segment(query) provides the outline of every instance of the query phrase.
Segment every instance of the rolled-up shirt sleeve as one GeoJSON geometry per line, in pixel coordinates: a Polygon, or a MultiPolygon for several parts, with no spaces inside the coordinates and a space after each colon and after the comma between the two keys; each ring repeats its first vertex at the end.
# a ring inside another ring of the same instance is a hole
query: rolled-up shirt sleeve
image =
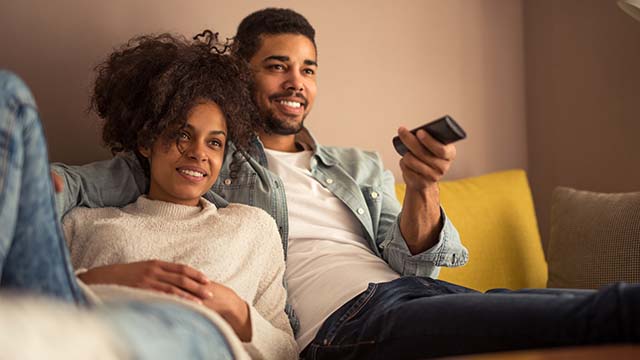
{"type": "Polygon", "coordinates": [[[113,206],[120,207],[132,202],[140,195],[146,191],[148,181],[145,176],[143,170],[133,154],[122,154],[109,160],[94,162],[86,165],[72,166],[60,163],[53,163],[50,168],[64,180],[64,190],[56,195],[56,207],[60,217],[76,206],[80,206],[92,208],[113,206]]]}
{"type": "Polygon", "coordinates": [[[420,253],[412,255],[400,230],[400,219],[402,215],[400,213],[395,221],[389,229],[387,233],[387,237],[381,246],[384,261],[387,261],[392,268],[402,275],[426,276],[436,278],[439,273],[439,267],[443,266],[450,267],[454,267],[464,265],[468,260],[468,250],[461,244],[460,235],[441,207],[441,214],[443,221],[443,226],[436,244],[432,247],[420,253]]]}
{"type": "Polygon", "coordinates": [[[377,243],[383,259],[397,272],[402,275],[426,276],[434,278],[438,277],[440,266],[453,267],[464,265],[468,260],[468,251],[462,244],[457,230],[446,214],[443,208],[440,208],[443,225],[436,244],[432,247],[420,253],[412,255],[400,230],[401,206],[396,196],[395,189],[395,180],[392,173],[388,170],[383,173],[383,198],[377,243]]]}

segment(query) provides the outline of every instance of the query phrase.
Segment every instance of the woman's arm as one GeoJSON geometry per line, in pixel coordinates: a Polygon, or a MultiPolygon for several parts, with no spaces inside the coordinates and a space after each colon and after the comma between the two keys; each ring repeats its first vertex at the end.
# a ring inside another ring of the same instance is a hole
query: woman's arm
{"type": "Polygon", "coordinates": [[[136,288],[152,290],[175,295],[201,304],[211,298],[212,294],[209,285],[211,284],[205,275],[199,271],[186,265],[173,263],[157,260],[144,261],[125,264],[118,264],[96,267],[79,274],[78,278],[86,284],[114,284],[136,288]]]}
{"type": "MultiPolygon", "coordinates": [[[[145,261],[92,267],[76,276],[86,284],[113,284],[131,287],[153,290],[176,295],[200,303],[211,296],[210,292],[207,288],[209,280],[203,273],[189,266],[157,260],[145,261]]],[[[83,208],[78,208],[73,210],[63,218],[62,225],[64,232],[66,243],[69,249],[72,265],[75,269],[93,266],[82,261],[82,254],[86,253],[86,248],[94,235],[92,228],[87,226],[92,220],[90,216],[94,210],[83,208]]]]}
{"type": "Polygon", "coordinates": [[[212,281],[205,287],[211,296],[202,303],[212,310],[213,310],[225,319],[233,329],[241,341],[249,343],[252,339],[252,330],[250,312],[250,306],[230,288],[218,283],[212,281]]]}
{"type": "Polygon", "coordinates": [[[284,310],[286,305],[287,295],[284,285],[285,260],[279,235],[275,221],[264,212],[260,211],[265,218],[264,226],[256,226],[260,239],[256,244],[261,248],[256,252],[258,257],[254,262],[260,266],[261,277],[258,290],[249,309],[252,334],[251,342],[244,345],[253,358],[278,359],[298,359],[298,349],[288,317],[284,310]]]}

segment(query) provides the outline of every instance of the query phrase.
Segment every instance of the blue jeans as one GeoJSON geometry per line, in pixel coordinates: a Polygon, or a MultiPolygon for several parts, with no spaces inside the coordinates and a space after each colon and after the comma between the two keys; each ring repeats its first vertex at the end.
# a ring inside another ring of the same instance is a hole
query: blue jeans
{"type": "Polygon", "coordinates": [[[532,289],[519,291],[497,290],[482,293],[443,281],[420,277],[403,277],[390,282],[369,285],[368,289],[338,309],[326,320],[313,341],[300,355],[305,359],[413,359],[487,352],[563,346],[625,342],[637,342],[640,338],[640,285],[615,284],[597,291],[591,290],[532,289]]]}
{"type": "MultiPolygon", "coordinates": [[[[23,82],[13,74],[0,69],[0,288],[54,298],[61,301],[75,303],[84,308],[88,307],[87,301],[79,287],[69,260],[69,254],[57,216],[46,148],[43,132],[33,97],[23,82]]],[[[228,345],[216,326],[198,313],[176,304],[168,303],[147,303],[131,302],[100,306],[89,309],[119,336],[135,359],[232,359],[228,345]]]]}

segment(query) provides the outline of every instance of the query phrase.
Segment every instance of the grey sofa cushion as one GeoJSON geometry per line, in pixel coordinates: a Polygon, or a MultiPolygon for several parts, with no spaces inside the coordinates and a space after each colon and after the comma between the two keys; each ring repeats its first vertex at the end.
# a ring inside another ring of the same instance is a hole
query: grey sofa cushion
{"type": "Polygon", "coordinates": [[[581,191],[564,187],[559,187],[554,190],[552,197],[551,222],[551,235],[547,250],[548,267],[549,271],[547,287],[566,288],[597,288],[615,281],[640,282],[640,192],[610,194],[581,191]]]}

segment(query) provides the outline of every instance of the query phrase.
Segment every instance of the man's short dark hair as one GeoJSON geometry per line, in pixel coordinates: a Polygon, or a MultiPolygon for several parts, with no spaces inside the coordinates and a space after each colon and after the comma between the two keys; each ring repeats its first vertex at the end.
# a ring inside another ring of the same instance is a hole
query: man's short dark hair
{"type": "Polygon", "coordinates": [[[248,61],[253,57],[260,47],[262,39],[260,35],[295,34],[299,34],[308,38],[313,44],[317,51],[315,40],[315,31],[305,17],[298,13],[290,9],[276,8],[267,8],[255,12],[244,18],[239,25],[234,40],[234,52],[239,56],[248,61]]]}

